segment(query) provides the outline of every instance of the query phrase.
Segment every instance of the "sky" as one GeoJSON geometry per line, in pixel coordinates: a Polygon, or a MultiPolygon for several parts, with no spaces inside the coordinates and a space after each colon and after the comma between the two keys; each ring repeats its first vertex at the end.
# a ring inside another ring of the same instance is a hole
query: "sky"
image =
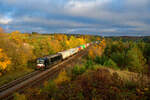
{"type": "Polygon", "coordinates": [[[146,35],[150,36],[150,0],[0,0],[0,27],[2,27],[7,32],[11,32],[17,30],[21,32],[29,32],[50,33],[63,33],[86,34],[90,34],[108,36],[148,36],[146,35]]]}

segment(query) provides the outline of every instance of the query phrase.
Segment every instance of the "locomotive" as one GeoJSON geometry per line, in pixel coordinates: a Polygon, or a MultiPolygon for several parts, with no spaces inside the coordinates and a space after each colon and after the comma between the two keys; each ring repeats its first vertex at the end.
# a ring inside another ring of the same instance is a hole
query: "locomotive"
{"type": "Polygon", "coordinates": [[[37,59],[37,65],[36,69],[44,69],[48,68],[48,66],[55,64],[57,62],[61,61],[62,59],[62,55],[58,53],[53,55],[52,55],[40,58],[37,59]]]}
{"type": "Polygon", "coordinates": [[[88,47],[95,42],[91,42],[93,43],[88,43],[75,48],[74,48],[60,52],[56,53],[57,54],[47,56],[40,58],[37,59],[37,64],[36,69],[46,69],[50,67],[54,64],[58,63],[58,62],[68,58],[69,57],[75,54],[84,49],[88,47]]]}

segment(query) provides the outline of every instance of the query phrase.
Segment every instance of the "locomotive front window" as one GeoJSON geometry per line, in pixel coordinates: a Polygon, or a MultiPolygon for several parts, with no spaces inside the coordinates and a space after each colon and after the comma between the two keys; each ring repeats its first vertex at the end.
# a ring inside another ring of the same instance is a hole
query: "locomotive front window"
{"type": "Polygon", "coordinates": [[[44,64],[44,60],[40,60],[42,59],[36,61],[38,62],[36,63],[40,64],[44,64]]]}

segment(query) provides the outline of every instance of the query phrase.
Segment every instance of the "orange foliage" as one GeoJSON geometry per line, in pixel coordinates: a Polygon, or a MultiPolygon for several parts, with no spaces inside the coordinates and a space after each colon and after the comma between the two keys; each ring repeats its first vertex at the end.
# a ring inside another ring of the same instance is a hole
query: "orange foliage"
{"type": "Polygon", "coordinates": [[[15,31],[11,33],[10,38],[12,40],[17,44],[20,45],[22,45],[23,41],[22,38],[21,40],[22,35],[19,31],[15,31]]]}
{"type": "Polygon", "coordinates": [[[58,40],[54,40],[50,42],[51,49],[54,51],[56,52],[54,53],[56,53],[62,50],[62,48],[58,40]]]}
{"type": "Polygon", "coordinates": [[[11,64],[11,61],[9,57],[7,57],[7,56],[0,47],[0,71],[6,70],[5,69],[9,66],[7,65],[11,64]]]}
{"type": "Polygon", "coordinates": [[[62,34],[54,34],[54,39],[60,41],[66,41],[68,39],[66,35],[62,34]]]}
{"type": "Polygon", "coordinates": [[[96,44],[90,48],[89,53],[89,58],[90,56],[93,60],[96,56],[101,56],[103,53],[106,46],[106,43],[104,39],[98,44],[96,44]]]}

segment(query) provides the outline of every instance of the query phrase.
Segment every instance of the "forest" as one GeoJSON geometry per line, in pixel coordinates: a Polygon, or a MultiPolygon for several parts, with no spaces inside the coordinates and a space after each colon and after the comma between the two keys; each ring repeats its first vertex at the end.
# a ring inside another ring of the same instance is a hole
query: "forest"
{"type": "Polygon", "coordinates": [[[58,76],[54,79],[48,80],[43,83],[43,87],[35,88],[30,88],[26,90],[24,94],[20,94],[16,93],[14,95],[14,99],[17,100],[21,99],[26,100],[35,100],[40,98],[42,100],[50,99],[55,100],[111,100],[122,100],[120,99],[129,100],[149,100],[150,94],[150,84],[149,73],[150,73],[149,69],[150,55],[149,51],[150,49],[150,45],[148,41],[143,39],[136,38],[135,40],[130,38],[126,39],[119,37],[114,40],[112,37],[102,38],[101,36],[101,42],[90,47],[89,51],[87,56],[82,59],[81,63],[78,63],[72,68],[61,71],[58,76]]]}
{"type": "Polygon", "coordinates": [[[116,100],[124,99],[131,100],[148,100],[150,96],[150,81],[149,77],[150,73],[150,43],[149,45],[150,38],[148,37],[105,37],[85,35],[77,35],[55,34],[47,34],[43,35],[35,32],[31,34],[26,33],[22,33],[18,31],[15,31],[11,33],[7,33],[1,32],[0,35],[0,71],[0,85],[2,85],[33,71],[35,67],[35,62],[37,58],[52,54],[87,43],[98,40],[100,43],[92,45],[88,50],[88,54],[84,57],[76,64],[71,68],[66,69],[60,72],[56,78],[44,82],[42,87],[30,88],[26,89],[24,94],[14,93],[14,100],[36,100],[40,98],[42,100],[50,99],[53,100],[109,100],[113,98],[116,100]]]}

